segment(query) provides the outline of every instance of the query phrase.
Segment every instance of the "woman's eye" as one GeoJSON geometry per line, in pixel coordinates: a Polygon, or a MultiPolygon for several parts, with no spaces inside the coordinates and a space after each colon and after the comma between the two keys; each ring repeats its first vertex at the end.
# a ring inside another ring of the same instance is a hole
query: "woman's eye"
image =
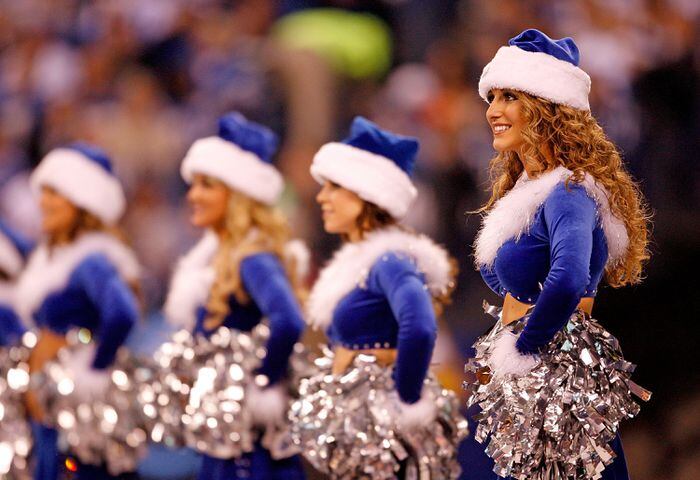
{"type": "Polygon", "coordinates": [[[494,94],[489,92],[486,98],[487,103],[491,104],[493,102],[494,98],[494,94]]]}
{"type": "Polygon", "coordinates": [[[504,92],[503,97],[504,95],[505,100],[509,101],[516,100],[517,100],[517,96],[514,94],[510,92],[504,92]]]}

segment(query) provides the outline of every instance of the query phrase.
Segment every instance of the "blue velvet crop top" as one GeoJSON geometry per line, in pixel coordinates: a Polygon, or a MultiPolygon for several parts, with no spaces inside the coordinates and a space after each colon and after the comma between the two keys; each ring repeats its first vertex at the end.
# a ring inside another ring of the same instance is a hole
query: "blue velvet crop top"
{"type": "Polygon", "coordinates": [[[519,301],[535,305],[527,324],[516,344],[521,353],[534,353],[549,342],[566,323],[582,297],[593,297],[603,276],[606,264],[610,261],[609,242],[616,256],[625,248],[627,239],[623,224],[609,214],[604,193],[589,178],[582,184],[564,182],[566,170],[560,168],[516,187],[500,200],[484,220],[484,226],[477,240],[477,260],[482,276],[491,289],[502,297],[509,293],[519,301]]]}
{"type": "Polygon", "coordinates": [[[312,290],[309,302],[309,321],[316,327],[324,328],[332,344],[354,349],[397,348],[397,359],[394,368],[394,378],[399,396],[406,403],[414,403],[420,399],[423,382],[427,373],[435,342],[437,329],[431,294],[442,291],[451,282],[449,261],[446,252],[427,238],[394,229],[369,233],[361,242],[345,244],[322,272],[312,290]]]}

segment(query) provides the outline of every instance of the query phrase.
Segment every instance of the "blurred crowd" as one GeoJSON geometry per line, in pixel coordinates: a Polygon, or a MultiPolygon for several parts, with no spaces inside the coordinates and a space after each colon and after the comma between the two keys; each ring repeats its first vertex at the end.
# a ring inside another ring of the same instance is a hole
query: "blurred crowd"
{"type": "Polygon", "coordinates": [[[419,137],[421,144],[416,177],[421,195],[407,222],[443,242],[461,264],[460,286],[445,323],[455,346],[443,349],[458,369],[473,339],[487,328],[488,321],[479,311],[482,297],[492,299],[471,265],[471,246],[479,218],[469,214],[485,200],[492,138],[484,119],[485,107],[475,88],[482,68],[505,41],[525,28],[534,26],[554,37],[573,36],[581,49],[581,66],[592,76],[591,110],[623,152],[629,168],[640,182],[655,213],[654,248],[646,284],[619,292],[604,290],[599,301],[599,316],[622,340],[628,358],[640,364],[639,382],[659,395],[623,432],[634,479],[700,479],[700,372],[685,365],[693,359],[700,302],[691,287],[698,263],[700,180],[700,5],[696,0],[429,0],[0,0],[0,216],[32,236],[37,236],[37,214],[26,185],[26,174],[49,149],[79,139],[98,144],[110,153],[131,200],[124,227],[145,265],[144,289],[148,312],[158,312],[176,257],[194,242],[196,234],[186,223],[185,185],[179,177],[179,163],[194,138],[215,134],[217,116],[233,109],[276,130],[284,139],[276,161],[289,180],[283,202],[296,234],[310,243],[318,267],[334,246],[322,230],[313,198],[318,189],[307,172],[314,152],[324,143],[344,137],[353,115],[364,114],[390,130],[419,137]]]}

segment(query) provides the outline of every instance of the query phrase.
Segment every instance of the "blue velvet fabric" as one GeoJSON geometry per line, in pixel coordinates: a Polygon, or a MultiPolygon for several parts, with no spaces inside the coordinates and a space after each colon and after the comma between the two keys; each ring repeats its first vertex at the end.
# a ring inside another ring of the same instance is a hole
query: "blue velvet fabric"
{"type": "MultiPolygon", "coordinates": [[[[118,349],[124,342],[132,327],[138,318],[137,300],[129,287],[119,275],[112,263],[103,254],[91,254],[79,263],[71,274],[64,288],[47,296],[34,314],[36,325],[63,335],[72,328],[79,327],[89,329],[96,339],[97,345],[93,368],[104,369],[112,363],[118,349]]],[[[34,427],[35,441],[40,442],[33,453],[40,468],[35,469],[34,480],[53,480],[57,477],[62,461],[56,445],[57,433],[52,429],[41,424],[34,427]]],[[[98,478],[118,478],[105,475],[98,478]]]]}
{"type": "Polygon", "coordinates": [[[419,142],[413,137],[402,136],[385,130],[380,129],[377,125],[363,117],[359,116],[354,118],[349,136],[341,142],[389,159],[410,176],[415,163],[415,159],[419,146],[419,142]]]}
{"type": "MultiPolygon", "coordinates": [[[[246,291],[252,300],[244,305],[239,304],[233,295],[229,298],[230,312],[222,324],[236,330],[249,331],[258,324],[263,316],[268,319],[270,326],[270,337],[267,343],[267,355],[260,369],[260,373],[266,375],[273,385],[286,373],[288,359],[304,328],[304,322],[300,309],[282,266],[279,261],[273,254],[263,253],[247,257],[240,263],[240,274],[246,291]]],[[[195,331],[209,336],[213,331],[208,331],[202,326],[207,313],[204,307],[200,305],[195,331]]]]}
{"type": "MultiPolygon", "coordinates": [[[[528,322],[515,345],[521,353],[535,353],[550,341],[558,331],[562,329],[582,298],[595,296],[608,256],[607,244],[598,216],[596,203],[581,185],[571,184],[567,188],[563,182],[554,188],[537,213],[529,230],[518,239],[505,242],[498,251],[493,270],[481,269],[482,276],[491,289],[502,296],[509,292],[520,301],[535,305],[528,322]]],[[[619,436],[610,444],[618,457],[603,473],[603,480],[628,480],[626,463],[619,436]]]]}
{"type": "Polygon", "coordinates": [[[271,164],[273,156],[277,149],[278,143],[278,137],[273,131],[264,126],[248,120],[241,114],[237,112],[231,112],[221,117],[219,121],[219,128],[218,135],[225,140],[235,144],[242,149],[250,152],[254,154],[263,161],[271,164]]]}
{"type": "Polygon", "coordinates": [[[98,147],[82,142],[77,142],[69,145],[67,147],[80,153],[84,156],[98,165],[104,170],[110,174],[114,174],[112,164],[108,154],[98,147]]]}
{"type": "Polygon", "coordinates": [[[253,451],[245,454],[242,457],[230,460],[222,460],[206,456],[203,457],[202,466],[198,476],[198,480],[236,480],[240,479],[259,480],[305,480],[305,476],[300,457],[296,456],[280,460],[273,460],[268,451],[257,442],[253,451]]]}
{"type": "Polygon", "coordinates": [[[23,334],[25,333],[26,329],[13,309],[7,305],[0,304],[0,346],[6,346],[18,343],[23,334]]]}
{"type": "Polygon", "coordinates": [[[519,338],[517,346],[522,353],[535,353],[550,341],[553,337],[566,323],[582,297],[593,297],[597,292],[598,285],[603,275],[608,253],[605,237],[597,215],[596,202],[588,196],[584,187],[576,184],[570,184],[567,189],[563,181],[554,189],[536,214],[529,231],[516,240],[512,239],[504,243],[499,250],[492,270],[482,269],[482,276],[491,289],[503,297],[508,292],[521,302],[535,305],[529,321],[519,338]]]}
{"type": "Polygon", "coordinates": [[[34,314],[35,321],[38,326],[47,328],[56,333],[63,334],[75,327],[88,328],[98,342],[93,368],[104,369],[112,363],[118,349],[122,345],[138,317],[137,301],[132,291],[109,260],[103,254],[91,254],[81,261],[70,275],[67,285],[62,289],[47,296],[34,314]]]}
{"type": "Polygon", "coordinates": [[[580,59],[579,50],[573,39],[569,37],[556,40],[552,39],[542,32],[536,29],[527,29],[515,37],[511,38],[508,42],[510,46],[514,46],[530,52],[541,52],[552,56],[560,60],[568,62],[577,67],[580,59]]]}
{"type": "MultiPolygon", "coordinates": [[[[272,386],[286,374],[288,359],[303,330],[304,324],[301,312],[283,268],[276,256],[269,253],[262,253],[247,257],[240,263],[240,274],[246,291],[252,300],[243,306],[233,296],[230,297],[230,313],[225,319],[223,325],[241,331],[250,331],[264,316],[268,319],[270,327],[270,336],[267,343],[267,354],[259,371],[268,377],[272,386]]],[[[257,443],[254,451],[239,458],[219,459],[204,455],[202,466],[198,478],[212,480],[245,479],[303,479],[304,475],[299,456],[281,460],[273,460],[267,450],[257,443]]],[[[195,332],[205,335],[213,333],[204,328],[203,323],[207,313],[202,305],[198,310],[198,315],[195,332]]]]}
{"type": "Polygon", "coordinates": [[[437,328],[431,298],[425,287],[425,280],[412,261],[404,255],[390,252],[382,256],[371,268],[366,283],[366,288],[356,287],[340,301],[334,310],[332,323],[327,333],[332,343],[352,349],[383,348],[398,348],[398,355],[394,370],[394,378],[400,398],[406,403],[414,403],[420,399],[422,385],[427,373],[437,333],[437,328]]]}

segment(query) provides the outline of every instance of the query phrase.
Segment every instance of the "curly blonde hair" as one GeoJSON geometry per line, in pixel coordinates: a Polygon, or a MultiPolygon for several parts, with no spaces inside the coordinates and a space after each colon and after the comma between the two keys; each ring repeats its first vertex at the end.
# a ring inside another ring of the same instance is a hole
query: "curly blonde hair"
{"type": "Polygon", "coordinates": [[[524,142],[521,159],[518,152],[512,151],[499,152],[490,162],[489,172],[492,183],[492,191],[489,200],[479,211],[487,211],[514,186],[522,172],[524,163],[537,166],[537,171],[542,172],[561,166],[573,171],[567,182],[581,183],[586,173],[591,175],[598,184],[606,189],[612,213],[624,222],[629,238],[629,245],[625,256],[619,262],[606,266],[605,277],[609,285],[617,287],[641,282],[644,263],[649,259],[650,213],[639,188],[624,168],[621,157],[616,147],[590,112],[558,104],[517,90],[516,94],[521,103],[521,114],[526,126],[522,131],[524,142]],[[543,153],[542,145],[549,149],[550,156],[543,153]]]}
{"type": "Polygon", "coordinates": [[[278,209],[259,202],[237,191],[229,189],[226,212],[224,233],[220,240],[219,248],[214,259],[215,278],[207,305],[208,316],[205,322],[205,328],[214,329],[222,324],[226,316],[230,313],[229,299],[232,294],[240,304],[247,304],[250,300],[242,281],[240,273],[240,263],[247,257],[256,253],[269,252],[277,256],[284,268],[293,290],[298,299],[302,299],[305,293],[297,272],[296,259],[284,253],[285,247],[292,235],[285,216],[278,209]]]}

